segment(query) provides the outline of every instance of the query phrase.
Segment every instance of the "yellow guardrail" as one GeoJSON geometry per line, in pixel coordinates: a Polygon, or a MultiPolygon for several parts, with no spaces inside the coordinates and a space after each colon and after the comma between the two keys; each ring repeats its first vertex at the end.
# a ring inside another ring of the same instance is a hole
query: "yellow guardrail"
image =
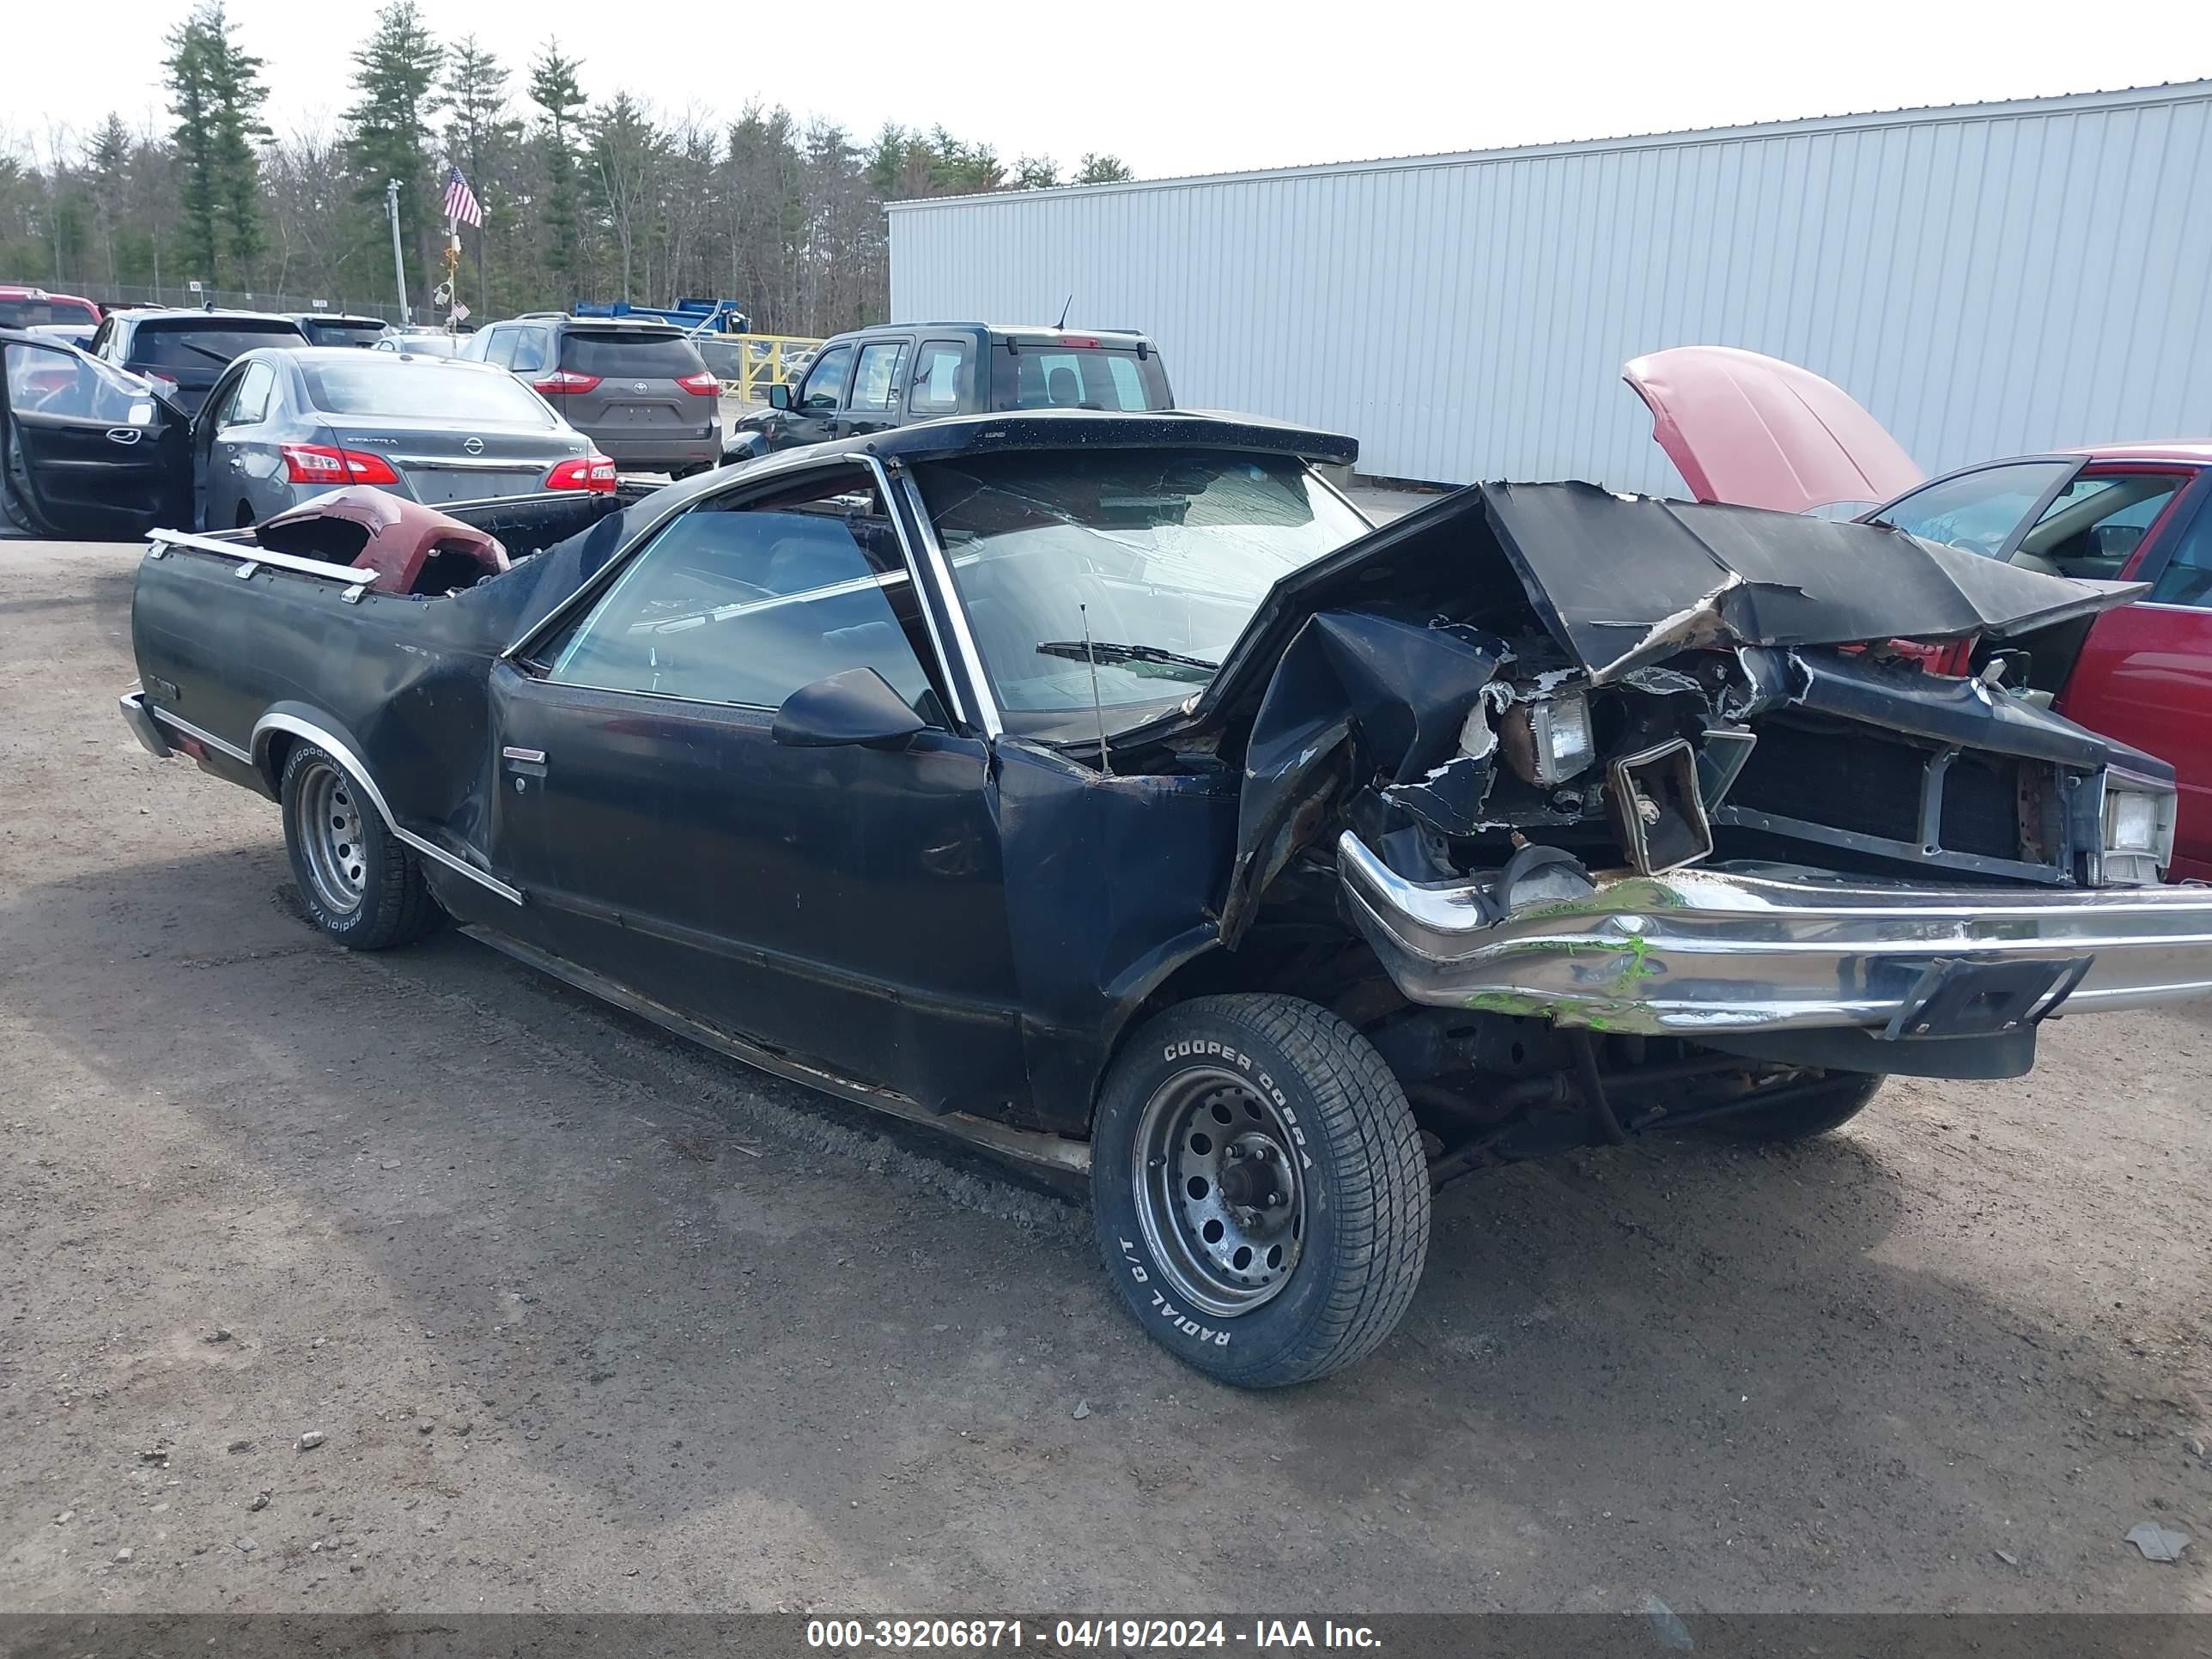
{"type": "Polygon", "coordinates": [[[796,383],[823,340],[813,337],[750,333],[703,336],[696,341],[709,368],[721,383],[723,394],[749,403],[766,403],[769,385],[796,383]]]}

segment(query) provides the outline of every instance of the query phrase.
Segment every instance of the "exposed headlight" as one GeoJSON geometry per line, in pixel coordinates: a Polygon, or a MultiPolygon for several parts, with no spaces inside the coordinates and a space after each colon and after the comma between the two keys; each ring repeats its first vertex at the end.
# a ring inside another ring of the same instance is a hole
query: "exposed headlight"
{"type": "Polygon", "coordinates": [[[2105,847],[2109,850],[2131,852],[2154,852],[2158,824],[2158,804],[2154,797],[2142,793],[2116,791],[2108,795],[2106,805],[2105,847]]]}
{"type": "Polygon", "coordinates": [[[1586,769],[1595,756],[1588,699],[1580,694],[1512,704],[1500,726],[1509,764],[1528,782],[1547,789],[1586,769]]]}
{"type": "Polygon", "coordinates": [[[2128,787],[2132,781],[2108,774],[2104,803],[2102,877],[2107,884],[2146,884],[2155,883],[2172,859],[2176,821],[2177,797],[2170,791],[2128,787]]]}

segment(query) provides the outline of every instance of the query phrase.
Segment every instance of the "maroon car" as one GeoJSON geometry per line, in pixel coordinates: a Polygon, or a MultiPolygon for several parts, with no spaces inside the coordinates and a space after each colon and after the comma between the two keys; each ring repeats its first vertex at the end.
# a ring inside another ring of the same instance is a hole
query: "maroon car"
{"type": "MultiPolygon", "coordinates": [[[[2145,584],[2138,603],[2034,636],[2014,677],[2071,720],[2170,761],[2177,769],[2179,814],[2170,878],[2212,880],[2212,441],[2134,442],[1988,461],[1929,480],[1875,420],[1833,384],[1787,362],[1729,348],[1688,346],[1634,359],[1623,374],[1654,412],[1656,436],[1698,499],[1870,520],[2038,571],[2145,584]]],[[[1941,667],[1960,672],[1972,645],[1942,647],[1941,667]]],[[[2166,825],[2124,827],[2154,848],[2166,825]]]]}

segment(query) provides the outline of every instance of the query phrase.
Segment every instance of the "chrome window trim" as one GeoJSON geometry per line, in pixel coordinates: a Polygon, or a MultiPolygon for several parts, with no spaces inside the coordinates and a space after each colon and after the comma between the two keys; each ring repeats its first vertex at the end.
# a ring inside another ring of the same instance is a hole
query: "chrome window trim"
{"type": "Polygon", "coordinates": [[[1311,478],[1334,496],[1360,522],[1371,530],[1381,526],[1367,514],[1344,490],[1338,489],[1316,465],[1307,460],[1304,468],[1311,478]]]}
{"type": "MultiPolygon", "coordinates": [[[[940,634],[914,542],[896,509],[896,490],[884,463],[873,454],[847,454],[827,458],[800,455],[783,463],[766,462],[749,465],[726,488],[697,495],[641,528],[626,552],[609,562],[500,655],[500,660],[513,662],[563,626],[578,610],[589,608],[673,519],[742,488],[804,476],[810,468],[860,466],[870,473],[881,495],[905,563],[904,580],[913,584],[938,665],[938,677],[954,701],[953,719],[998,736],[994,708],[988,721],[976,717],[977,706],[988,708],[988,693],[981,696],[957,673],[940,634]]],[[[762,709],[769,706],[672,696],[668,694],[551,681],[616,696],[644,696],[697,707],[762,709]]],[[[890,590],[901,581],[900,572],[888,572],[840,585],[858,591],[867,585],[890,590]]],[[[751,605],[717,608],[716,614],[739,614],[801,596],[779,596],[751,605]]],[[[965,625],[948,584],[944,589],[947,611],[959,629],[965,625]]]]}
{"type": "Polygon", "coordinates": [[[250,765],[255,762],[252,754],[179,716],[149,699],[143,706],[153,717],[167,726],[234,759],[250,765]]]}
{"type": "Polygon", "coordinates": [[[995,744],[1004,734],[1004,722],[978,647],[970,631],[963,601],[924,500],[910,469],[901,468],[898,479],[931,570],[933,580],[943,599],[970,688],[981,728],[990,741],[995,744]]]}
{"type": "Polygon", "coordinates": [[[343,739],[326,729],[294,715],[270,712],[262,716],[252,731],[252,753],[249,755],[224,745],[228,751],[256,765],[265,749],[265,734],[280,731],[309,739],[342,762],[374,805],[393,837],[422,856],[452,870],[515,904],[525,903],[524,893],[425,838],[401,827],[361,756],[343,739]]]}
{"type": "Polygon", "coordinates": [[[576,611],[595,601],[601,589],[609,585],[665,525],[683,514],[738,489],[802,472],[807,466],[862,464],[862,457],[846,455],[825,459],[795,450],[784,459],[770,458],[745,465],[723,488],[707,490],[675,505],[637,527],[625,549],[499,653],[498,661],[518,662],[547,635],[563,626],[576,611]]]}
{"type": "Polygon", "coordinates": [[[159,559],[173,549],[180,548],[211,554],[249,565],[265,566],[350,585],[374,584],[380,573],[365,568],[341,565],[263,549],[244,543],[225,543],[194,534],[158,528],[149,532],[149,557],[159,559]]]}

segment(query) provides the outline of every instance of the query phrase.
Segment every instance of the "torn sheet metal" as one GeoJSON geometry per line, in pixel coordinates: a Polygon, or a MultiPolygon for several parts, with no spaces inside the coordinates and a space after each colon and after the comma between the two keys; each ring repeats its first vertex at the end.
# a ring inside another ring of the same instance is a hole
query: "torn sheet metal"
{"type": "Polygon", "coordinates": [[[1547,625],[1600,684],[1685,649],[1720,645],[1797,645],[2019,634],[2113,608],[2146,591],[2142,585],[2081,580],[2030,571],[1878,526],[1830,522],[1743,507],[1622,498],[1590,485],[1478,485],[1483,514],[1547,625]]]}
{"type": "Polygon", "coordinates": [[[1360,784],[1375,779],[1385,797],[1450,834],[1466,834],[1490,786],[1492,754],[1461,754],[1462,733],[1510,652],[1503,641],[1474,628],[1431,622],[1416,613],[1380,607],[1364,611],[1324,611],[1312,617],[1289,646],[1269,682],[1251,731],[1240,796],[1238,840],[1222,922],[1224,939],[1235,942],[1254,899],[1322,822],[1322,806],[1340,781],[1353,781],[1347,750],[1356,745],[1360,784]]]}

